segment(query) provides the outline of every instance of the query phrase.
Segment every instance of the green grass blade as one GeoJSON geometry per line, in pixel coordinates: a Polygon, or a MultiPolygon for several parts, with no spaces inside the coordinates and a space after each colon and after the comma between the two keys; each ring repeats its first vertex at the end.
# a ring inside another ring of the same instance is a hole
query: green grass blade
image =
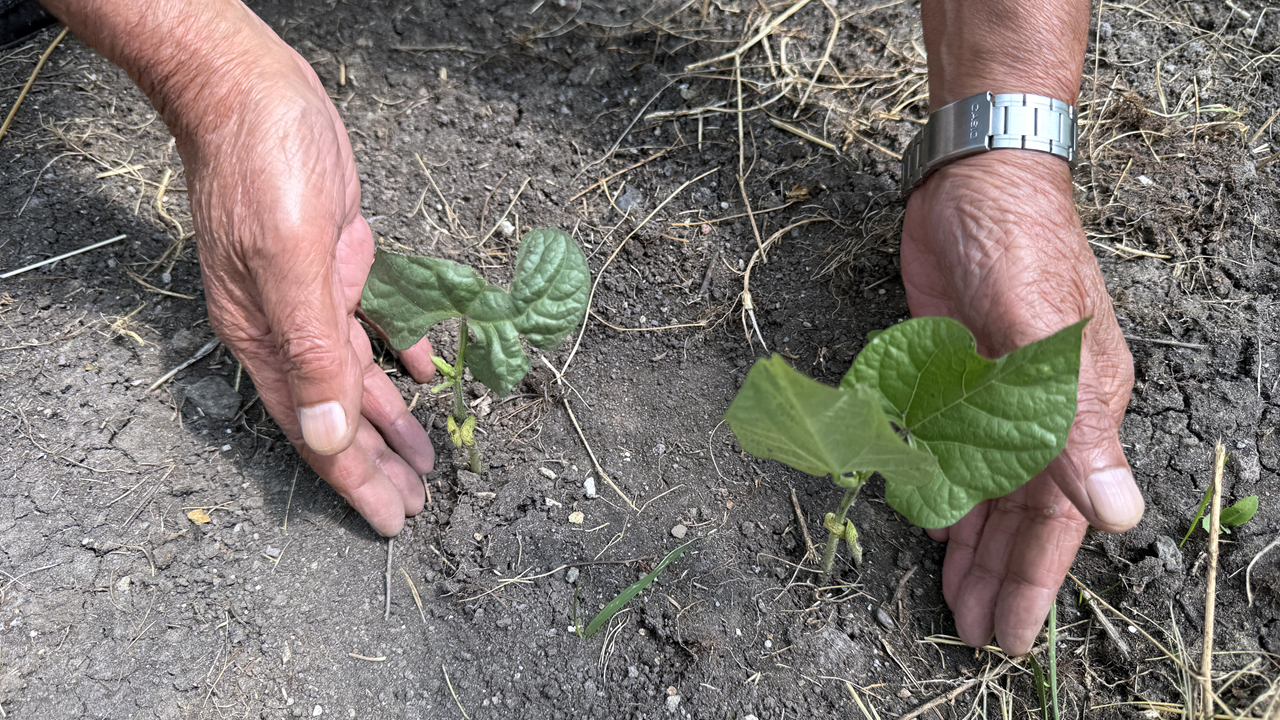
{"type": "Polygon", "coordinates": [[[1045,674],[1040,664],[1033,654],[1028,654],[1033,671],[1034,683],[1037,693],[1042,720],[1049,720],[1048,701],[1045,674]]]}
{"type": "Polygon", "coordinates": [[[619,594],[602,609],[600,613],[595,616],[583,633],[583,639],[589,639],[633,598],[640,592],[649,586],[658,575],[672,562],[679,558],[697,539],[696,538],[674,549],[648,574],[619,594]]]}
{"type": "Polygon", "coordinates": [[[1177,547],[1181,548],[1193,532],[1199,523],[1206,507],[1211,497],[1212,491],[1212,483],[1206,490],[1195,515],[1186,534],[1177,547]]]}

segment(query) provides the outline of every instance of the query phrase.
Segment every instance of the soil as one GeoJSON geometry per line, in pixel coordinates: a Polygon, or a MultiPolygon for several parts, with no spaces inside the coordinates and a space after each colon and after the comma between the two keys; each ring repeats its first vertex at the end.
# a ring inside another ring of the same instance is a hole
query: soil
{"type": "MultiPolygon", "coordinates": [[[[955,628],[939,591],[943,548],[893,514],[875,481],[852,511],[867,557],[859,569],[840,559],[844,587],[816,601],[797,506],[820,544],[822,516],[839,497],[828,482],[741,454],[720,417],[761,348],[741,316],[741,275],[757,245],[738,187],[738,116],[697,108],[736,106],[731,63],[684,68],[734,48],[761,21],[761,3],[337,2],[259,2],[254,8],[315,66],[348,126],[362,175],[364,211],[381,242],[475,263],[494,281],[507,279],[517,239],[495,229],[500,222],[573,228],[597,273],[616,246],[563,389],[543,363],[506,399],[472,385],[489,471],[474,477],[446,449],[442,402],[384,361],[441,451],[427,509],[389,547],[305,466],[257,402],[251,381],[220,346],[153,392],[148,386],[210,341],[194,246],[180,163],[161,121],[126,76],[70,36],[53,54],[0,148],[0,269],[9,270],[122,233],[126,240],[0,282],[0,710],[6,718],[369,717],[694,718],[895,717],[1002,663],[998,655],[946,643],[955,628]],[[573,629],[680,543],[672,533],[702,538],[600,634],[584,642],[573,629]],[[601,465],[639,512],[604,483],[565,410],[567,401],[601,465]],[[156,192],[169,171],[165,214],[156,212],[156,192]]],[[[1260,496],[1258,517],[1223,539],[1216,596],[1218,672],[1245,669],[1220,696],[1242,712],[1280,675],[1280,551],[1261,558],[1246,578],[1245,567],[1280,531],[1280,378],[1278,162],[1266,163],[1280,144],[1277,16],[1256,0],[1227,4],[1157,1],[1096,12],[1084,83],[1079,206],[1135,357],[1137,382],[1122,436],[1149,507],[1141,526],[1120,536],[1091,533],[1072,573],[1129,619],[1114,621],[1132,650],[1123,654],[1068,581],[1060,593],[1059,679],[1065,717],[1138,717],[1149,702],[1183,703],[1177,670],[1141,633],[1199,663],[1205,583],[1206,534],[1197,531],[1181,550],[1157,556],[1157,537],[1181,540],[1210,477],[1214,440],[1228,444],[1224,498],[1260,496]]],[[[792,116],[826,46],[832,18],[822,4],[810,3],[742,59],[745,116],[746,190],[764,240],[802,219],[828,218],[786,230],[750,278],[760,336],[812,376],[834,384],[870,332],[908,317],[896,263],[898,165],[887,152],[902,148],[926,112],[917,4],[843,2],[835,52],[798,118],[792,116]],[[832,143],[833,151],[770,124],[771,115],[832,143]]],[[[1010,703],[1014,717],[1037,713],[1030,673],[1020,666],[926,715],[955,719],[1010,703]]],[[[6,109],[54,30],[0,56],[0,84],[6,109]]],[[[433,337],[447,358],[455,343],[443,325],[433,337]]],[[[560,368],[572,344],[546,356],[560,368]]]]}

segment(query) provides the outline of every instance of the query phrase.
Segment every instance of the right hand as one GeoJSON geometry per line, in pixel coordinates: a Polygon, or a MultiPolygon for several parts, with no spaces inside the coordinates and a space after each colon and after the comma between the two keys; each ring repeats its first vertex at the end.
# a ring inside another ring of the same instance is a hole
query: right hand
{"type": "MultiPolygon", "coordinates": [[[[311,67],[262,24],[258,52],[247,54],[256,71],[235,81],[239,87],[219,95],[216,106],[202,108],[198,123],[176,123],[193,129],[177,139],[186,172],[211,326],[249,373],[264,404],[305,460],[383,536],[394,536],[424,505],[423,475],[433,470],[434,452],[426,431],[407,410],[400,392],[375,361],[368,336],[354,314],[373,259],[374,239],[360,211],[360,187],[350,144],[340,118],[311,67]]],[[[430,343],[425,338],[400,357],[417,382],[428,382],[434,373],[430,343]]]]}
{"type": "Polygon", "coordinates": [[[912,315],[955,317],[974,333],[979,353],[998,357],[1089,316],[1093,320],[1084,328],[1077,411],[1064,451],[1037,477],[1008,495],[981,503],[952,527],[928,531],[935,539],[949,542],[943,569],[943,595],[954,613],[958,635],[969,645],[982,646],[995,637],[1006,652],[1016,655],[1030,650],[1090,524],[1109,533],[1125,531],[1140,520],[1145,503],[1129,468],[1118,433],[1133,383],[1133,365],[1101,274],[1076,213],[1069,170],[1063,161],[1038,152],[1002,151],[978,155],[944,167],[911,194],[903,227],[902,274],[912,315]]]}

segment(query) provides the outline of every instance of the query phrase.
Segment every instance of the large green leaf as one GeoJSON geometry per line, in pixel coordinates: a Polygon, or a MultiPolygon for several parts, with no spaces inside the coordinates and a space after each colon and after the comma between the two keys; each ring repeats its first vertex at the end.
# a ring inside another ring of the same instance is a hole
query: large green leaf
{"type": "Polygon", "coordinates": [[[898,437],[881,408],[878,395],[868,387],[833,388],[812,380],[790,367],[782,357],[775,355],[755,363],[725,416],[743,449],[756,456],[778,460],[811,475],[840,477],[848,473],[879,471],[885,478],[906,485],[932,482],[938,465],[932,456],[910,447],[898,437]]]}
{"type": "Polygon", "coordinates": [[[558,229],[542,228],[531,231],[522,238],[510,291],[489,284],[472,268],[446,259],[395,255],[378,250],[362,295],[361,305],[365,313],[383,329],[395,350],[403,350],[418,342],[436,323],[449,318],[464,318],[476,336],[465,352],[465,362],[476,378],[499,394],[505,394],[529,372],[530,364],[518,340],[521,334],[535,347],[553,349],[580,322],[586,310],[590,285],[589,269],[579,247],[568,234],[558,229]]]}
{"type": "Polygon", "coordinates": [[[917,318],[889,328],[868,343],[842,381],[843,389],[867,386],[877,391],[892,422],[907,433],[910,444],[937,457],[939,468],[934,478],[924,486],[896,482],[886,474],[886,497],[891,506],[915,524],[928,528],[944,527],[957,521],[982,500],[1003,496],[1029,481],[1063,450],[1076,410],[1082,334],[1087,319],[993,361],[977,354],[974,336],[959,322],[946,318],[917,318]]]}

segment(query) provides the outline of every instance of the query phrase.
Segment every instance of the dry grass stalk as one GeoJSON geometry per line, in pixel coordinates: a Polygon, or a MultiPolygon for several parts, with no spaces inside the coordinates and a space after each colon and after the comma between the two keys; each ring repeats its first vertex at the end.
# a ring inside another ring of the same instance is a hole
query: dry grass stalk
{"type": "Polygon", "coordinates": [[[1200,672],[1201,694],[1201,712],[1206,717],[1211,717],[1213,713],[1212,664],[1215,615],[1216,581],[1218,558],[1218,536],[1220,529],[1222,479],[1226,455],[1225,447],[1220,440],[1215,443],[1212,494],[1209,536],[1207,583],[1204,622],[1204,632],[1200,672]]]}
{"type": "Polygon", "coordinates": [[[54,50],[68,33],[69,29],[64,27],[41,55],[29,78],[22,88],[18,96],[2,124],[0,124],[0,141],[4,138],[15,116],[33,85],[46,62],[54,50]]]}

